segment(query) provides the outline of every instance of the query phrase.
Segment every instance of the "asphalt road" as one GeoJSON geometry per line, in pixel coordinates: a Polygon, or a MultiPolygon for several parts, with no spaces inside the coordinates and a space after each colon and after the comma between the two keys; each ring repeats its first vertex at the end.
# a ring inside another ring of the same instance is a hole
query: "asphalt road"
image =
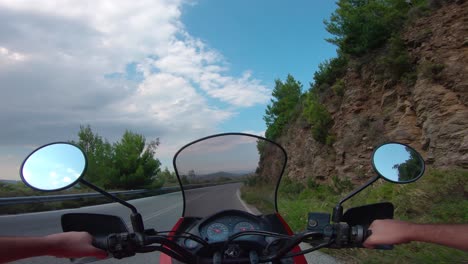
{"type": "MultiPolygon", "coordinates": [[[[55,211],[5,216],[0,216],[0,236],[39,236],[61,232],[60,218],[62,214],[75,212],[88,213],[110,214],[120,216],[130,227],[130,210],[120,204],[114,203],[102,205],[55,211]]],[[[222,209],[231,209],[246,210],[255,214],[259,212],[250,207],[240,200],[239,193],[239,183],[190,190],[186,191],[187,206],[186,211],[186,215],[207,216],[222,209]],[[202,205],[195,209],[194,205],[202,205]],[[217,196],[217,200],[212,198],[217,196]]],[[[129,201],[132,204],[139,210],[143,217],[145,228],[154,228],[159,231],[170,230],[182,214],[183,206],[182,194],[179,192],[129,201]]],[[[159,263],[159,252],[138,254],[136,256],[120,260],[114,259],[109,259],[97,262],[101,264],[116,263],[120,264],[135,263],[159,263]]],[[[71,263],[66,259],[60,259],[52,257],[36,257],[18,261],[11,263],[24,264],[41,264],[50,263],[50,264],[71,263]]],[[[312,263],[336,263],[332,259],[328,262],[316,261],[321,258],[329,259],[328,255],[318,255],[312,263]]],[[[309,254],[309,259],[312,255],[309,254]]]]}

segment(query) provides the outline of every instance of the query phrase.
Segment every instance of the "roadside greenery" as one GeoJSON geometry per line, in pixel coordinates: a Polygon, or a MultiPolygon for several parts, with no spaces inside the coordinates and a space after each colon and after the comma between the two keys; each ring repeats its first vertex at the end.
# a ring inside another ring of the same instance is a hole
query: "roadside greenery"
{"type": "Polygon", "coordinates": [[[305,106],[303,111],[303,115],[306,119],[311,125],[311,129],[313,138],[317,141],[323,144],[329,143],[330,146],[333,142],[332,137],[333,136],[328,133],[333,124],[333,120],[332,117],[324,105],[320,103],[318,97],[316,93],[311,91],[306,95],[305,106]]]}
{"type": "MultiPolygon", "coordinates": [[[[335,95],[340,97],[344,96],[346,87],[343,78],[348,69],[350,60],[357,61],[366,54],[379,48],[384,48],[384,54],[377,58],[376,76],[395,82],[401,82],[409,86],[414,85],[417,76],[417,72],[406,49],[406,45],[400,36],[400,32],[404,25],[416,16],[426,15],[435,1],[415,0],[409,2],[405,0],[339,0],[335,11],[328,20],[324,21],[326,29],[333,37],[326,40],[338,46],[337,57],[322,62],[315,73],[309,91],[305,94],[301,94],[300,89],[301,85],[289,74],[285,83],[277,79],[273,94],[274,99],[267,108],[264,118],[267,126],[266,137],[270,139],[276,139],[283,133],[285,128],[299,116],[303,115],[310,125],[314,139],[323,144],[332,145],[335,137],[329,133],[332,123],[331,117],[327,110],[320,100],[321,96],[331,89],[335,95]]],[[[441,67],[422,69],[426,72],[440,72],[441,67]]]]}
{"type": "Polygon", "coordinates": [[[395,82],[400,81],[410,86],[414,85],[417,75],[416,71],[415,66],[412,62],[404,42],[399,35],[394,35],[388,40],[388,44],[385,53],[381,57],[377,59],[378,68],[376,73],[385,79],[391,80],[395,82]]]}
{"type": "Polygon", "coordinates": [[[279,79],[275,80],[275,86],[272,93],[273,98],[267,108],[264,117],[267,127],[265,134],[266,138],[274,140],[281,134],[286,126],[296,114],[296,108],[300,102],[302,85],[299,81],[295,80],[292,75],[288,75],[285,82],[283,82],[279,79]]]}
{"type": "Polygon", "coordinates": [[[81,126],[78,134],[79,138],[78,142],[73,142],[82,148],[86,154],[88,159],[88,168],[84,178],[97,185],[107,189],[135,189],[162,186],[162,179],[157,177],[160,172],[160,161],[153,157],[159,144],[159,139],[154,140],[147,143],[145,137],[141,135],[127,130],[123,135],[121,139],[115,143],[111,144],[96,133],[94,133],[89,125],[87,126],[81,126]]]}
{"type": "MultiPolygon", "coordinates": [[[[344,204],[344,209],[367,204],[387,201],[393,203],[395,207],[395,219],[424,223],[468,223],[468,201],[465,196],[468,191],[468,170],[447,170],[429,169],[419,181],[409,184],[393,184],[380,180],[351,199],[344,204]]],[[[278,196],[278,210],[294,231],[300,232],[306,228],[308,212],[317,212],[330,213],[337,202],[355,187],[349,180],[335,177],[328,183],[317,183],[311,176],[305,183],[294,181],[285,176],[280,186],[278,196]]],[[[464,263],[468,258],[468,254],[462,251],[441,246],[425,243],[413,242],[409,244],[395,246],[394,250],[383,251],[366,249],[344,249],[340,250],[326,249],[325,252],[347,263],[464,263]]],[[[241,197],[248,203],[257,207],[260,211],[275,207],[268,200],[262,199],[261,193],[276,187],[262,182],[257,185],[247,184],[242,188],[241,197]]]]}
{"type": "Polygon", "coordinates": [[[336,45],[343,53],[356,56],[360,56],[370,50],[381,46],[391,37],[393,33],[399,31],[405,23],[406,16],[411,6],[404,0],[339,0],[337,3],[338,7],[328,20],[324,21],[327,31],[335,37],[326,40],[336,45]]]}
{"type": "Polygon", "coordinates": [[[348,56],[342,52],[338,52],[338,56],[329,60],[325,60],[325,61],[319,64],[318,69],[314,74],[313,79],[315,83],[311,84],[310,90],[314,90],[318,92],[323,92],[330,88],[335,83],[337,79],[342,77],[346,72],[347,67],[348,63],[348,56]]]}

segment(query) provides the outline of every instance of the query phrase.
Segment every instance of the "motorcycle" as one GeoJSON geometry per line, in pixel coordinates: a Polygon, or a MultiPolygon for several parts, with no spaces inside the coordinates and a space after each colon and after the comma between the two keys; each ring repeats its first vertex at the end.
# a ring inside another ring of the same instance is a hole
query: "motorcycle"
{"type": "MultiPolygon", "coordinates": [[[[169,232],[159,232],[154,229],[145,227],[141,215],[135,206],[101,189],[83,178],[87,167],[87,156],[78,146],[63,142],[52,143],[38,148],[27,157],[21,167],[21,177],[25,184],[34,189],[47,192],[67,189],[78,183],[88,187],[125,206],[131,210],[131,232],[120,217],[101,214],[69,213],[63,215],[61,219],[63,231],[86,231],[94,237],[93,245],[108,252],[110,256],[119,259],[133,256],[137,253],[160,251],[160,263],[308,263],[303,255],[322,248],[343,248],[362,247],[362,243],[372,233],[367,227],[376,219],[393,219],[393,204],[386,202],[351,208],[344,212],[342,204],[380,178],[398,184],[414,182],[424,174],[425,166],[421,155],[409,146],[394,142],[383,144],[375,149],[372,156],[372,166],[377,175],[340,200],[330,213],[309,213],[306,228],[301,232],[293,232],[278,210],[277,199],[279,186],[286,167],[287,157],[285,149],[275,142],[259,136],[241,133],[224,133],[210,136],[191,142],[180,149],[173,158],[174,169],[178,179],[184,203],[182,216],[169,232]],[[263,205],[259,209],[245,202],[243,198],[245,189],[255,190],[263,205]],[[312,246],[304,251],[298,245],[304,241],[312,246]]],[[[379,249],[391,249],[392,245],[380,245],[379,249]]],[[[85,263],[85,259],[73,259],[73,263],[85,263]]]]}

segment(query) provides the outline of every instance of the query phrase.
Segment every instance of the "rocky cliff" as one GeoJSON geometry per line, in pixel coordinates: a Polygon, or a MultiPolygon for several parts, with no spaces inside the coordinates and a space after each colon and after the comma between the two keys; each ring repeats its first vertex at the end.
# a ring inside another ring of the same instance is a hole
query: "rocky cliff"
{"type": "Polygon", "coordinates": [[[334,122],[331,132],[336,139],[331,145],[325,145],[315,141],[312,137],[310,128],[302,117],[297,118],[277,141],[286,148],[289,155],[288,177],[304,180],[310,176],[318,181],[326,181],[331,176],[347,177],[356,182],[362,181],[374,175],[370,166],[370,159],[374,148],[383,142],[394,141],[408,144],[421,152],[428,165],[438,167],[451,167],[468,168],[468,1],[456,1],[456,3],[447,4],[436,10],[429,16],[421,17],[409,23],[401,35],[414,70],[413,80],[408,82],[388,80],[378,73],[380,59],[389,49],[383,48],[363,57],[351,59],[349,66],[343,79],[344,91],[343,95],[337,95],[330,89],[321,94],[321,101],[332,115],[334,122]]]}

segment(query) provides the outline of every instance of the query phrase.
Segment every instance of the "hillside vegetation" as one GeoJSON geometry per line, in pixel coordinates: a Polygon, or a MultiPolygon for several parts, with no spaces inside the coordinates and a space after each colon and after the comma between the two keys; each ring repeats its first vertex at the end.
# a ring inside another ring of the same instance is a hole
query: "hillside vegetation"
{"type": "MultiPolygon", "coordinates": [[[[308,212],[330,212],[336,202],[348,192],[374,176],[370,160],[375,147],[385,142],[394,141],[408,144],[422,153],[429,170],[417,184],[397,185],[380,181],[345,204],[347,208],[373,202],[390,201],[396,205],[395,218],[426,223],[468,223],[468,78],[468,35],[468,2],[444,0],[339,0],[337,9],[325,23],[325,27],[333,36],[329,41],[337,46],[337,56],[320,64],[307,91],[301,94],[296,93],[301,84],[289,74],[284,82],[277,79],[272,99],[265,115],[267,126],[266,136],[284,146],[290,156],[279,194],[279,209],[296,231],[304,229],[308,212]]],[[[326,251],[346,262],[359,263],[467,263],[468,253],[440,246],[419,243],[398,246],[392,251],[380,251],[362,249],[326,251]]],[[[245,186],[242,197],[261,208],[273,207],[256,194],[258,188],[272,188],[267,186],[245,186]]],[[[266,164],[276,162],[266,158],[262,161],[266,164]]]]}

